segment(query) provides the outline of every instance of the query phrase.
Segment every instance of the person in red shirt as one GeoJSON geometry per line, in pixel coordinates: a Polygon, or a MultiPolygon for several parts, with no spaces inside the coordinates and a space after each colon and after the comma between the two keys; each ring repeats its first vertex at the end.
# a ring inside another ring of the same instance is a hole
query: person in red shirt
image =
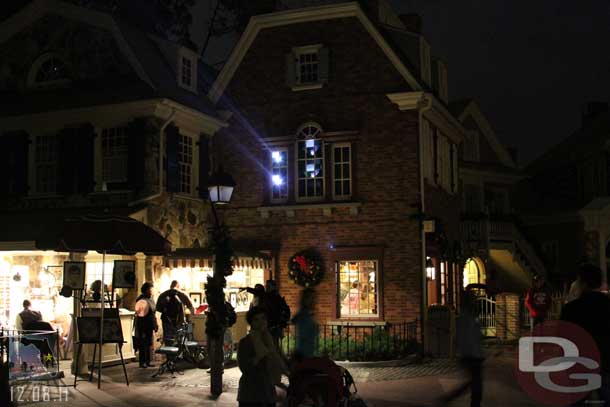
{"type": "Polygon", "coordinates": [[[525,302],[532,319],[532,328],[537,325],[543,323],[546,319],[548,311],[551,305],[551,296],[543,279],[538,276],[534,276],[533,285],[528,291],[525,302]]]}

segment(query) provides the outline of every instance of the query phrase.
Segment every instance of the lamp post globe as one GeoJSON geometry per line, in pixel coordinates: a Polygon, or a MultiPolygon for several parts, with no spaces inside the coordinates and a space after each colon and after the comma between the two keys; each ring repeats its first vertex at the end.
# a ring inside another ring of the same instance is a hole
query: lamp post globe
{"type": "Polygon", "coordinates": [[[232,198],[232,194],[236,184],[232,176],[221,169],[211,174],[208,183],[209,198],[212,204],[228,204],[232,198]]]}

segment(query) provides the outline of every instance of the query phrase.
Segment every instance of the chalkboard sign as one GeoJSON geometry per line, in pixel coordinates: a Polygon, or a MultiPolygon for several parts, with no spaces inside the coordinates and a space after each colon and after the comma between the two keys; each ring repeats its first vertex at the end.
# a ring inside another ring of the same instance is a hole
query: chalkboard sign
{"type": "MultiPolygon", "coordinates": [[[[77,320],[78,338],[80,343],[99,343],[100,339],[100,317],[79,317],[77,320]]],[[[103,326],[104,332],[102,339],[103,343],[123,343],[124,341],[120,318],[109,317],[105,317],[103,326]]]]}

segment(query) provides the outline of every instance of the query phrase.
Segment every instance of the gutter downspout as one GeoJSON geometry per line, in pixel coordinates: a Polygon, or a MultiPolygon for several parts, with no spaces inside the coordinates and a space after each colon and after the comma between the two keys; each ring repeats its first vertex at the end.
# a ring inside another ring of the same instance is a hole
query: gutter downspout
{"type": "Polygon", "coordinates": [[[425,112],[431,109],[432,105],[432,100],[424,93],[421,101],[418,105],[419,121],[419,161],[420,205],[420,214],[422,217],[420,221],[421,257],[421,276],[422,280],[421,309],[421,333],[422,355],[425,353],[426,345],[425,341],[428,335],[426,331],[428,317],[427,316],[427,287],[426,264],[426,238],[424,228],[424,221],[423,216],[425,213],[425,193],[424,172],[423,129],[422,125],[425,112]]]}
{"type": "Polygon", "coordinates": [[[176,109],[172,108],[170,113],[168,117],[162,125],[159,131],[159,185],[158,193],[152,195],[130,203],[129,206],[131,206],[157,198],[161,196],[163,192],[163,167],[164,149],[164,145],[165,145],[163,136],[166,128],[172,122],[175,117],[176,113],[176,109]]]}

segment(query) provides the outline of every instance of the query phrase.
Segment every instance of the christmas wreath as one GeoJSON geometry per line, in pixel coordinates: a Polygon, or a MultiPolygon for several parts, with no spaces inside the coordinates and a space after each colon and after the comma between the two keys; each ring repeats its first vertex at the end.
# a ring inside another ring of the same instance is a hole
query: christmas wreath
{"type": "Polygon", "coordinates": [[[322,279],[324,275],[321,258],[318,253],[312,250],[300,252],[291,257],[288,264],[289,272],[289,278],[294,282],[304,287],[309,287],[317,285],[322,279]]]}

